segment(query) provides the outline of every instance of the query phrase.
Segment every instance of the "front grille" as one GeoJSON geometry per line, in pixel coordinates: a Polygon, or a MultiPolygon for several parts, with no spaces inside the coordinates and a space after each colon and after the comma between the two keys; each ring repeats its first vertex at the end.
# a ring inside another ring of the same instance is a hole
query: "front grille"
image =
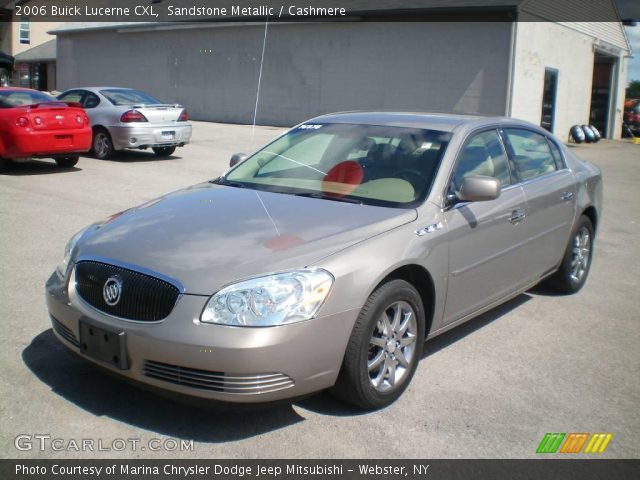
{"type": "Polygon", "coordinates": [[[137,321],[160,321],[169,315],[174,307],[179,296],[179,289],[171,283],[149,275],[109,264],[93,261],[80,261],[75,268],[76,291],[88,303],[95,308],[110,315],[137,321]],[[103,293],[105,282],[115,276],[121,283],[121,291],[119,300],[114,306],[106,303],[103,293]]]}
{"type": "Polygon", "coordinates": [[[70,329],[61,323],[56,319],[52,316],[50,316],[53,328],[59,335],[72,344],[77,347],[80,345],[76,337],[70,329]]]}
{"type": "Polygon", "coordinates": [[[270,393],[295,386],[293,380],[285,374],[279,373],[244,375],[209,371],[178,366],[148,360],[144,362],[143,373],[149,377],[184,386],[229,394],[242,395],[250,395],[270,393]]]}

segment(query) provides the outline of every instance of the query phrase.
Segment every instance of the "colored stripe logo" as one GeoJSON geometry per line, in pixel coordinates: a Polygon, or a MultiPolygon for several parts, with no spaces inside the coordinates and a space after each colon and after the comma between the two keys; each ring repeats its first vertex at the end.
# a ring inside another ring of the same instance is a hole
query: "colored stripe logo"
{"type": "Polygon", "coordinates": [[[590,433],[546,433],[535,452],[539,454],[550,454],[559,453],[568,454],[587,453],[596,454],[604,452],[613,436],[611,433],[595,433],[591,435],[590,433]],[[582,450],[586,443],[586,449],[582,450]]]}

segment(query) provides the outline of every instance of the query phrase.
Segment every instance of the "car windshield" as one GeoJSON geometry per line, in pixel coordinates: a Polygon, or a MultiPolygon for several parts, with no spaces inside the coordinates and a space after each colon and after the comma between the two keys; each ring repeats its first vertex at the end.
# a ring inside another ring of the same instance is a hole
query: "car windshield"
{"type": "Polygon", "coordinates": [[[141,92],[129,89],[104,89],[99,92],[108,99],[114,106],[129,105],[135,105],[144,104],[146,105],[161,104],[159,100],[151,96],[141,92]]]}
{"type": "Polygon", "coordinates": [[[283,193],[382,206],[406,208],[415,206],[426,198],[451,135],[440,131],[400,127],[330,123],[326,124],[302,124],[291,130],[247,159],[220,179],[219,183],[283,193]]]}
{"type": "Polygon", "coordinates": [[[36,104],[55,101],[55,99],[48,95],[42,92],[25,90],[0,90],[0,108],[12,108],[18,106],[36,104]]]}

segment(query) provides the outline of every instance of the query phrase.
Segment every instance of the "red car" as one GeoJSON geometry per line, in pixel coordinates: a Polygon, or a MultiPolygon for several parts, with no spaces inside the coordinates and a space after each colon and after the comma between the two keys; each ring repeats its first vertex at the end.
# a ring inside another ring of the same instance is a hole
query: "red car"
{"type": "Polygon", "coordinates": [[[624,121],[626,125],[632,133],[636,136],[640,136],[640,99],[630,99],[625,102],[624,109],[624,121]]]}
{"type": "Polygon", "coordinates": [[[30,89],[12,88],[0,88],[0,169],[6,167],[12,162],[23,162],[34,158],[53,157],[59,166],[69,168],[77,164],[80,153],[89,151],[92,140],[92,131],[89,120],[84,110],[79,106],[58,101],[42,92],[30,89]]]}

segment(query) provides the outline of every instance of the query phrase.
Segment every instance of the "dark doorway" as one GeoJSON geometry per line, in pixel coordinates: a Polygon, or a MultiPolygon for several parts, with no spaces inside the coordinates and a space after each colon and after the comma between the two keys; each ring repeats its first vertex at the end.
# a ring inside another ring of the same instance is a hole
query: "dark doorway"
{"type": "Polygon", "coordinates": [[[613,72],[615,61],[613,57],[598,53],[594,54],[594,65],[592,85],[591,104],[589,120],[590,124],[595,126],[604,136],[608,136],[609,132],[609,119],[611,100],[611,92],[613,72]]]}
{"type": "Polygon", "coordinates": [[[555,116],[556,98],[558,79],[558,70],[546,67],[545,71],[543,92],[541,121],[540,125],[548,131],[553,132],[555,116]]]}

